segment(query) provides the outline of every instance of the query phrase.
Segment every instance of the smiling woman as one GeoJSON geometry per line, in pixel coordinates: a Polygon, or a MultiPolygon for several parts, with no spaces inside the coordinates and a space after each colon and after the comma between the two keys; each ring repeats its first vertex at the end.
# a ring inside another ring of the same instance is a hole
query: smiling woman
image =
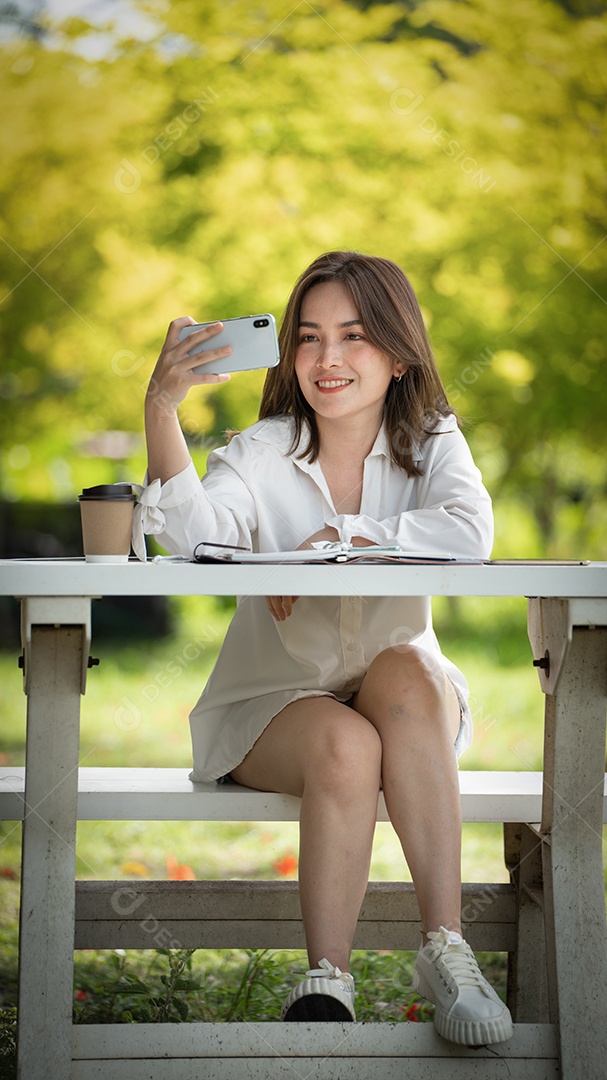
{"type": "MultiPolygon", "coordinates": [[[[299,879],[301,906],[311,970],[283,1004],[284,1020],[355,1020],[354,983],[349,971],[352,942],[368,879],[378,794],[381,787],[415,885],[424,931],[413,984],[436,1005],[435,1024],[452,1041],[476,1044],[506,1040],[513,1031],[509,1012],[486,982],[461,934],[461,815],[456,759],[471,742],[467,680],[442,653],[432,627],[430,597],[248,597],[241,600],[208,683],[190,716],[196,781],[233,779],[249,787],[301,796],[299,879]]],[[[268,372],[258,422],[209,456],[207,475],[199,481],[177,421],[177,408],[191,387],[227,378],[195,371],[201,361],[178,336],[187,318],[172,322],[145,402],[150,481],[136,509],[138,523],[174,553],[189,556],[200,540],[279,554],[327,538],[367,545],[391,544],[422,553],[484,558],[491,552],[492,528],[491,503],[446,398],[411,284],[394,262],[346,251],[322,255],[304,272],[291,294],[281,332],[281,364],[268,372]]],[[[220,325],[193,333],[210,344],[220,325]]],[[[222,351],[206,349],[210,364],[222,351]]]]}

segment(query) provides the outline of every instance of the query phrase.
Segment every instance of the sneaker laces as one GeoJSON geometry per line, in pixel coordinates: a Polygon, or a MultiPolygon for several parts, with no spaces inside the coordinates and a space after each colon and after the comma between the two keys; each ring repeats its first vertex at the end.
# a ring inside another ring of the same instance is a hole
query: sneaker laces
{"type": "Polygon", "coordinates": [[[325,957],[319,961],[319,968],[309,970],[306,974],[311,977],[323,977],[331,979],[339,980],[346,989],[351,990],[353,979],[350,973],[342,972],[339,967],[332,965],[325,957]]]}
{"type": "Polygon", "coordinates": [[[445,927],[441,926],[438,932],[429,932],[427,936],[432,946],[431,959],[435,962],[441,961],[448,975],[456,982],[459,989],[474,988],[481,989],[485,994],[489,994],[489,987],[479,967],[472,950],[459,933],[448,931],[445,927]]]}

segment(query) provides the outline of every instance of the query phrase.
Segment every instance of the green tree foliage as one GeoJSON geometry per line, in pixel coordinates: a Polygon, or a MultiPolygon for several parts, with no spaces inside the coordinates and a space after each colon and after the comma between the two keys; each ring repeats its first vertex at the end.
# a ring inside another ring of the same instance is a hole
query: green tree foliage
{"type": "MultiPolygon", "coordinates": [[[[499,553],[601,555],[606,518],[604,319],[607,304],[604,142],[607,20],[603,3],[520,0],[307,3],[181,0],[174,5],[133,4],[140,21],[96,23],[45,17],[7,38],[2,48],[3,158],[0,168],[0,311],[2,315],[3,486],[6,497],[72,497],[83,482],[138,476],[142,469],[141,414],[144,390],[170,318],[187,313],[202,320],[270,309],[279,316],[295,276],[321,251],[343,246],[393,258],[408,272],[421,299],[445,382],[497,503],[499,553]]],[[[234,377],[229,386],[190,395],[181,416],[198,464],[225,429],[254,421],[263,376],[253,373],[234,377]]]]}

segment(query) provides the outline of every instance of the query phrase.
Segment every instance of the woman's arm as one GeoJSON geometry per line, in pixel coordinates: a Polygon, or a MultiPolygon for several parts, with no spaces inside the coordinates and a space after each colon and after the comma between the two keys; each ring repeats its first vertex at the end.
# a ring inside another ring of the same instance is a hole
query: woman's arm
{"type": "Polygon", "coordinates": [[[226,467],[213,498],[204,491],[191,459],[178,417],[179,406],[193,386],[229,381],[230,375],[195,374],[192,368],[230,354],[231,346],[205,350],[204,355],[188,356],[188,350],[195,344],[209,342],[223,327],[219,322],[192,334],[183,343],[178,340],[179,329],[195,322],[189,316],[172,321],[150,382],[145,401],[145,424],[148,459],[147,481],[134,512],[133,545],[139,558],[145,558],[145,534],[155,534],[160,544],[172,553],[190,557],[199,541],[233,544],[250,544],[251,531],[256,527],[249,492],[237,469],[226,467]]]}
{"type": "Polygon", "coordinates": [[[365,515],[337,515],[327,518],[326,523],[338,530],[340,540],[354,543],[354,538],[364,537],[368,543],[397,544],[405,550],[438,555],[445,553],[456,557],[488,558],[493,540],[493,517],[490,499],[465,439],[453,421],[446,421],[443,430],[429,438],[424,449],[423,474],[417,482],[418,494],[416,507],[378,521],[365,515]]]}
{"type": "Polygon", "coordinates": [[[179,423],[178,409],[188,392],[193,386],[222,383],[229,380],[230,375],[195,374],[192,368],[230,354],[231,346],[207,350],[204,355],[189,356],[188,352],[194,345],[207,342],[222,329],[222,323],[215,323],[191,335],[181,342],[177,339],[180,330],[183,326],[195,324],[191,317],[182,317],[171,322],[165,342],[150,381],[145,400],[145,428],[148,457],[148,478],[150,483],[157,479],[163,484],[184,470],[190,462],[190,455],[179,423]]]}

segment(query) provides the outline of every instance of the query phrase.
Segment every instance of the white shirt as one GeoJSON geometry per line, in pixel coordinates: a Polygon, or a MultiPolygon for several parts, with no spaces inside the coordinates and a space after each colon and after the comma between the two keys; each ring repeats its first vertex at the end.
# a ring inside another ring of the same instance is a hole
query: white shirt
{"type": "MultiPolygon", "coordinates": [[[[293,432],[293,418],[279,417],[259,422],[210,455],[207,472],[201,484],[193,464],[161,486],[159,479],[144,489],[135,513],[134,546],[140,557],[143,552],[143,533],[153,533],[170,552],[190,556],[200,540],[243,546],[262,551],[290,551],[325,526],[333,526],[344,542],[357,535],[380,544],[397,544],[409,551],[486,559],[492,550],[493,526],[490,499],[454,417],[445,417],[415,456],[423,474],[413,478],[391,462],[387,437],[382,427],[365,463],[359,515],[337,514],[320,465],[288,454],[293,432]]],[[[190,717],[196,780],[214,780],[237,767],[269,722],[287,704],[302,697],[328,694],[346,702],[358,689],[371,661],[384,649],[413,642],[435,656],[465,700],[469,691],[462,673],[443,656],[432,627],[430,597],[301,597],[284,623],[274,622],[263,597],[253,596],[240,601],[211,676],[190,717]]],[[[470,716],[458,752],[471,743],[470,716]]]]}

